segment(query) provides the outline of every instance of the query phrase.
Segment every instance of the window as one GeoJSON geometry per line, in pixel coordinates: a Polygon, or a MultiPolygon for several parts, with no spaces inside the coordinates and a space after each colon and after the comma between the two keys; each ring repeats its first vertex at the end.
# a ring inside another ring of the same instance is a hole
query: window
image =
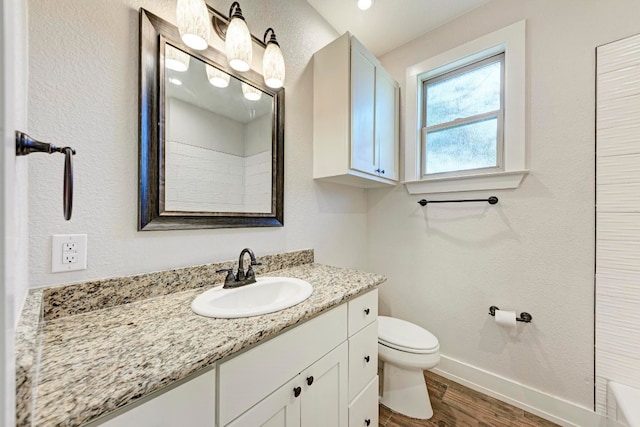
{"type": "Polygon", "coordinates": [[[421,136],[422,150],[422,174],[427,176],[462,171],[473,171],[477,169],[492,170],[502,170],[502,126],[504,114],[503,103],[503,76],[504,53],[491,57],[423,81],[422,130],[421,136]]]}
{"type": "Polygon", "coordinates": [[[528,171],[525,167],[526,122],[525,117],[526,96],[525,85],[526,58],[525,41],[525,21],[521,21],[439,54],[407,68],[404,150],[404,183],[411,194],[517,188],[528,171]]]}

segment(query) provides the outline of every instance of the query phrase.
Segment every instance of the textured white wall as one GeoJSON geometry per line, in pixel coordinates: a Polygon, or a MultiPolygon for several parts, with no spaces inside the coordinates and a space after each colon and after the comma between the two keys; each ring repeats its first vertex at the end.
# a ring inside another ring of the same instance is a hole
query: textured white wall
{"type": "Polygon", "coordinates": [[[495,207],[477,204],[417,206],[419,196],[409,196],[404,187],[369,191],[368,269],[388,275],[389,282],[381,288],[381,310],[424,326],[438,337],[444,355],[589,408],[593,408],[594,280],[594,172],[595,46],[640,32],[640,3],[636,0],[597,1],[593,0],[495,0],[382,57],[382,63],[404,87],[405,67],[522,19],[527,19],[527,132],[529,175],[518,190],[443,195],[439,198],[496,195],[501,199],[495,207]],[[516,336],[509,336],[496,326],[487,312],[490,305],[532,313],[534,323],[520,327],[516,336]]]}
{"type": "MultiPolygon", "coordinates": [[[[170,21],[175,21],[175,0],[93,0],[30,0],[29,6],[30,79],[29,120],[32,136],[77,148],[73,220],[65,222],[62,216],[62,161],[58,159],[33,159],[30,165],[30,283],[33,287],[191,265],[235,258],[246,245],[262,254],[313,247],[319,262],[362,268],[366,265],[366,194],[363,190],[312,181],[312,69],[310,62],[312,53],[336,37],[334,30],[303,0],[242,1],[242,9],[251,31],[260,36],[270,25],[275,29],[287,63],[285,146],[285,228],[137,232],[138,93],[138,8],[142,6],[170,21]],[[50,236],[56,233],[85,233],[89,235],[88,269],[80,272],[50,274],[50,236]]],[[[230,1],[210,1],[212,6],[224,12],[229,9],[230,1]]]]}

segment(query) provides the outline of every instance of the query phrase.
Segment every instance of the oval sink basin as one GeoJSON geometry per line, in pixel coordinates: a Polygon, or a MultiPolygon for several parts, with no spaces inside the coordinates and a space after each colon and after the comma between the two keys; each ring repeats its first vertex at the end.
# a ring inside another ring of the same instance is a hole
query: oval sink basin
{"type": "Polygon", "coordinates": [[[235,318],[255,316],[274,312],[288,308],[305,300],[312,294],[314,288],[307,282],[300,279],[284,277],[265,277],[257,279],[256,283],[243,286],[238,288],[226,289],[219,287],[206,291],[195,298],[190,306],[195,313],[203,316],[221,318],[235,318]]]}

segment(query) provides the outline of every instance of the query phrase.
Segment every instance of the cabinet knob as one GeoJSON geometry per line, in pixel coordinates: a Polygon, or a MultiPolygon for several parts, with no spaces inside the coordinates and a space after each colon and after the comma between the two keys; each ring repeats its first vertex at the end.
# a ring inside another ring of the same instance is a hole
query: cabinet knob
{"type": "Polygon", "coordinates": [[[308,376],[306,380],[308,385],[309,385],[309,386],[313,384],[314,378],[313,376],[308,376]]]}
{"type": "Polygon", "coordinates": [[[297,397],[301,394],[302,388],[300,387],[296,387],[292,390],[294,391],[294,396],[297,397]]]}
{"type": "Polygon", "coordinates": [[[368,363],[370,362],[370,355],[369,357],[368,355],[364,357],[365,362],[368,363]]]}
{"type": "Polygon", "coordinates": [[[369,419],[365,419],[365,424],[366,426],[370,426],[371,422],[371,420],[369,419]]]}
{"type": "Polygon", "coordinates": [[[371,314],[370,313],[370,309],[369,308],[365,308],[367,309],[364,309],[364,313],[367,315],[371,314]]]}
{"type": "Polygon", "coordinates": [[[380,170],[380,173],[385,174],[385,170],[380,170]]]}

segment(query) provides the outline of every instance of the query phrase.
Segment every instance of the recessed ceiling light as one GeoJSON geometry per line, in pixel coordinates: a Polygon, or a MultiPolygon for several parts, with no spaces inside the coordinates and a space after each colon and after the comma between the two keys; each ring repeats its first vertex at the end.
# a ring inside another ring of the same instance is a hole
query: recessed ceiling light
{"type": "Polygon", "coordinates": [[[366,10],[370,8],[372,5],[373,4],[373,0],[357,0],[357,4],[358,8],[362,10],[366,10]]]}
{"type": "Polygon", "coordinates": [[[182,81],[178,79],[174,78],[168,78],[169,82],[175,85],[179,85],[178,86],[182,85],[182,81]]]}

